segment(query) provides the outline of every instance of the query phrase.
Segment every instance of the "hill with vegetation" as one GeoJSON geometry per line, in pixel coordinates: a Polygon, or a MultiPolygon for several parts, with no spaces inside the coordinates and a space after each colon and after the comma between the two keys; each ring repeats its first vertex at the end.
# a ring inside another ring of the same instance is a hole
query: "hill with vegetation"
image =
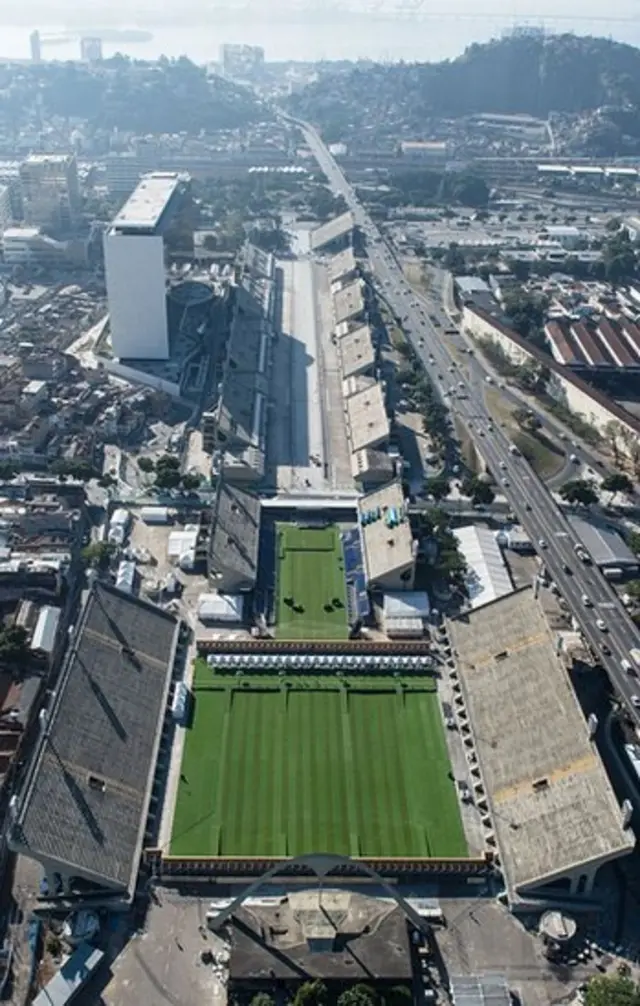
{"type": "Polygon", "coordinates": [[[433,63],[365,65],[322,74],[318,80],[290,98],[291,111],[318,124],[330,140],[348,135],[355,124],[363,122],[398,132],[402,126],[421,131],[429,118],[458,117],[487,112],[502,114],[527,114],[545,118],[552,112],[575,114],[605,108],[622,129],[640,137],[640,49],[608,39],[565,34],[552,36],[524,33],[472,45],[456,60],[433,63]]]}
{"type": "Polygon", "coordinates": [[[191,135],[234,129],[268,117],[263,106],[246,90],[219,76],[209,76],[205,70],[184,57],[174,60],[162,58],[155,64],[135,61],[123,56],[116,56],[95,67],[74,62],[21,65],[8,64],[0,68],[0,124],[8,137],[40,118],[62,120],[83,120],[93,132],[116,129],[137,134],[186,132],[191,135]]]}

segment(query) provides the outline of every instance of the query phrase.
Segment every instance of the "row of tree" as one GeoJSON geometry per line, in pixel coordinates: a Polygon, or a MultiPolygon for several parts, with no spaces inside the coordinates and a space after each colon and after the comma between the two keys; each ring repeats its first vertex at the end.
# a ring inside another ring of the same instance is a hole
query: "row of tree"
{"type": "MultiPolygon", "coordinates": [[[[589,506],[598,502],[599,498],[597,487],[593,480],[586,479],[572,479],[563,484],[559,491],[560,496],[568,503],[589,506]]],[[[610,493],[610,501],[621,492],[627,494],[633,492],[633,484],[628,476],[621,472],[612,472],[603,479],[600,485],[600,490],[610,493]]]]}
{"type": "Polygon", "coordinates": [[[156,488],[163,490],[175,489],[180,487],[188,491],[196,490],[201,484],[201,478],[198,474],[180,472],[180,462],[178,458],[172,455],[163,455],[155,462],[149,457],[143,456],[138,459],[138,468],[145,474],[155,473],[154,484],[156,488]]]}
{"type": "MultiPolygon", "coordinates": [[[[403,985],[398,985],[382,992],[364,983],[354,984],[337,993],[329,989],[325,983],[318,979],[302,983],[297,989],[290,1006],[411,1006],[413,999],[410,988],[403,985]]],[[[250,1000],[247,1006],[276,1006],[276,999],[265,991],[256,994],[250,1000]]]]}

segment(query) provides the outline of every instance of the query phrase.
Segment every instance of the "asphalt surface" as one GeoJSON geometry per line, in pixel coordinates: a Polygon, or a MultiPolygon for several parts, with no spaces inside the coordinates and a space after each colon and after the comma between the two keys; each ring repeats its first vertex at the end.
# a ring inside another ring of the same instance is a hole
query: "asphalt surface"
{"type": "Polygon", "coordinates": [[[523,457],[512,454],[509,442],[496,421],[492,421],[485,402],[485,378],[478,362],[472,357],[469,372],[460,368],[448,349],[444,322],[434,325],[424,305],[409,285],[398,263],[316,131],[310,125],[292,119],[301,129],[312,152],[334,191],[343,196],[354,215],[356,224],[367,237],[370,270],[382,287],[385,297],[402,321],[405,333],[435,386],[455,389],[445,399],[450,409],[463,419],[478,451],[497,480],[511,507],[534,544],[548,572],[567,602],[583,634],[604,667],[636,726],[640,726],[640,698],[640,682],[622,669],[621,662],[634,647],[640,648],[640,634],[609,584],[595,565],[583,563],[575,553],[576,540],[569,524],[548,490],[523,457]],[[606,623],[607,631],[601,631],[595,623],[598,618],[606,623]],[[438,372],[446,379],[440,382],[438,372]]]}

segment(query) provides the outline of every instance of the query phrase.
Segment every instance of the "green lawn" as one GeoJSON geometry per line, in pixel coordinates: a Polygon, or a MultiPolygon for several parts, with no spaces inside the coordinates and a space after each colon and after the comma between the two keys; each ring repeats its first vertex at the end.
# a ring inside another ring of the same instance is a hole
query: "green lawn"
{"type": "Polygon", "coordinates": [[[433,679],[411,679],[404,691],[388,678],[350,678],[348,687],[340,687],[334,678],[293,678],[263,677],[246,680],[244,684],[215,675],[201,663],[196,674],[194,719],[186,737],[170,852],[176,855],[294,855],[317,850],[363,856],[467,856],[467,852],[433,679]]]}
{"type": "Polygon", "coordinates": [[[341,542],[338,528],[334,526],[323,528],[306,528],[291,524],[279,524],[277,530],[277,635],[279,639],[298,640],[342,640],[348,637],[346,602],[346,590],[341,542]]]}

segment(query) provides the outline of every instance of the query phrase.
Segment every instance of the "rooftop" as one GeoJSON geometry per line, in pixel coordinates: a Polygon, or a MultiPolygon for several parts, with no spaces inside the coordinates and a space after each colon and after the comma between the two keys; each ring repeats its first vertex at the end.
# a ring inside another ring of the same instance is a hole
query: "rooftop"
{"type": "Polygon", "coordinates": [[[413,563],[413,539],[408,518],[405,514],[405,503],[400,482],[393,482],[360,498],[358,505],[363,549],[368,578],[370,583],[413,563]],[[361,523],[364,515],[379,512],[379,516],[367,523],[361,523]],[[389,526],[388,518],[399,517],[399,522],[392,521],[394,526],[389,526]]]}
{"type": "Polygon", "coordinates": [[[337,324],[341,322],[346,321],[359,315],[363,312],[365,305],[363,293],[363,285],[361,280],[356,280],[334,292],[333,297],[334,317],[337,324]]]}
{"type": "Polygon", "coordinates": [[[178,173],[162,172],[154,172],[142,178],[129,198],[115,217],[112,224],[114,229],[119,230],[148,232],[156,228],[164,212],[180,183],[181,177],[178,173]]]}
{"type": "Polygon", "coordinates": [[[407,981],[412,977],[407,924],[401,909],[389,901],[343,890],[311,890],[292,891],[276,904],[243,906],[233,918],[230,976],[232,982],[287,980],[301,981],[318,977],[333,980],[359,981],[384,980],[407,981]]]}
{"type": "Polygon", "coordinates": [[[90,591],[62,672],[46,732],[25,790],[11,841],[27,855],[61,864],[63,871],[80,874],[101,885],[131,892],[138,867],[169,684],[172,658],[177,639],[177,622],[171,615],[148,603],[96,581],[90,591]]]}
{"type": "Polygon", "coordinates": [[[383,390],[380,385],[376,383],[371,387],[352,395],[345,400],[345,405],[347,412],[347,431],[352,452],[369,447],[374,447],[388,438],[390,427],[386,409],[383,390]]]}
{"type": "Polygon", "coordinates": [[[353,230],[355,221],[352,212],[348,211],[343,214],[326,222],[311,232],[311,245],[313,250],[318,250],[336,240],[348,234],[353,230]]]}
{"type": "Polygon", "coordinates": [[[209,549],[209,566],[210,576],[215,574],[215,570],[232,570],[244,577],[252,586],[257,574],[257,569],[260,521],[260,501],[255,497],[224,482],[220,482],[212,513],[209,549]]]}
{"type": "Polygon", "coordinates": [[[559,364],[545,352],[541,350],[514,331],[499,310],[489,310],[474,303],[466,306],[465,310],[491,325],[503,335],[560,378],[568,382],[614,416],[624,427],[628,428],[637,436],[640,432],[640,422],[629,412],[599,390],[559,364]]]}
{"type": "Polygon", "coordinates": [[[621,810],[588,729],[568,674],[557,658],[554,641],[543,612],[530,587],[450,621],[449,628],[490,805],[509,893],[530,889],[584,866],[628,853],[636,843],[632,832],[623,828],[621,810]]]}
{"type": "Polygon", "coordinates": [[[368,325],[363,325],[344,335],[338,342],[338,348],[340,356],[342,375],[343,379],[362,372],[373,367],[375,360],[375,352],[373,347],[371,330],[368,325]]]}
{"type": "Polygon", "coordinates": [[[329,273],[331,282],[334,282],[354,272],[356,268],[356,259],[353,249],[350,245],[349,247],[338,253],[331,258],[329,265],[329,273]]]}
{"type": "Polygon", "coordinates": [[[468,570],[465,580],[471,607],[476,608],[512,592],[513,585],[494,532],[486,527],[471,525],[453,529],[453,533],[460,549],[467,563],[468,570]]]}
{"type": "Polygon", "coordinates": [[[599,566],[617,566],[637,568],[639,564],[639,560],[630,549],[616,528],[594,518],[588,520],[571,514],[568,519],[578,539],[582,542],[594,561],[599,566]]]}

